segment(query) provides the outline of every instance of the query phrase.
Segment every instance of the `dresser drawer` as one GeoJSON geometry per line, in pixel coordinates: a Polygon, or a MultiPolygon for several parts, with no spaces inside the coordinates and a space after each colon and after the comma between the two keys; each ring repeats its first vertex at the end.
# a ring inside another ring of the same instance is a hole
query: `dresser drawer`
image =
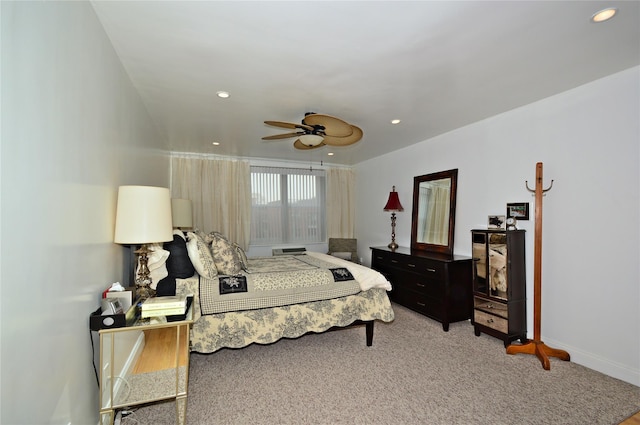
{"type": "Polygon", "coordinates": [[[478,297],[474,297],[474,308],[491,314],[499,316],[505,319],[508,319],[508,315],[507,304],[489,300],[482,298],[478,297]]]}
{"type": "Polygon", "coordinates": [[[429,278],[440,279],[444,278],[446,271],[446,263],[429,259],[398,254],[390,252],[374,251],[374,261],[375,265],[385,267],[387,266],[394,267],[421,274],[429,278]]]}
{"type": "Polygon", "coordinates": [[[398,272],[394,274],[392,284],[401,291],[408,290],[440,300],[444,297],[445,291],[445,286],[443,281],[430,279],[426,276],[416,273],[402,272],[398,272]]]}
{"type": "Polygon", "coordinates": [[[485,312],[474,308],[474,322],[478,324],[483,325],[496,330],[507,335],[508,331],[508,320],[485,312]]]}
{"type": "Polygon", "coordinates": [[[422,294],[407,290],[399,290],[394,289],[390,294],[392,300],[407,307],[431,317],[438,319],[442,318],[442,304],[440,301],[422,294]]]}

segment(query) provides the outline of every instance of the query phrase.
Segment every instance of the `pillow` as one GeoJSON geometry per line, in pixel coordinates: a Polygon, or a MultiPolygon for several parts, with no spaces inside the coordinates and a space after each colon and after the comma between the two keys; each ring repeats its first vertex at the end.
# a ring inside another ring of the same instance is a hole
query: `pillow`
{"type": "Polygon", "coordinates": [[[233,247],[236,252],[241,268],[246,271],[248,267],[248,260],[245,252],[240,246],[235,243],[233,243],[233,247]]]}
{"type": "Polygon", "coordinates": [[[217,270],[208,245],[198,236],[192,232],[188,232],[187,235],[188,240],[186,244],[187,252],[193,266],[200,276],[213,279],[217,276],[217,270]]]}
{"type": "Polygon", "coordinates": [[[242,265],[237,253],[232,243],[219,233],[213,232],[209,234],[213,239],[211,244],[213,257],[213,260],[217,269],[220,274],[229,275],[235,275],[241,272],[242,268],[242,265]]]}
{"type": "Polygon", "coordinates": [[[186,242],[180,230],[180,233],[174,232],[173,241],[164,243],[164,249],[169,252],[169,256],[166,262],[168,277],[175,278],[187,278],[192,277],[195,273],[195,269],[188,255],[186,242]]]}

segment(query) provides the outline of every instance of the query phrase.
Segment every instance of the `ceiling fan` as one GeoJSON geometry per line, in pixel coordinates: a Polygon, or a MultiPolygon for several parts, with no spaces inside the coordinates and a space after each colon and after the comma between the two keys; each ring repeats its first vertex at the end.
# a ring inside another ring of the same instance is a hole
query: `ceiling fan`
{"type": "Polygon", "coordinates": [[[303,150],[319,148],[326,145],[335,146],[345,146],[353,144],[357,142],[362,138],[363,134],[362,130],[358,127],[350,124],[338,118],[327,115],[319,114],[312,112],[307,112],[300,124],[276,121],[264,121],[265,124],[276,127],[299,130],[298,131],[289,133],[262,137],[262,140],[273,140],[297,137],[294,143],[295,148],[303,150]]]}

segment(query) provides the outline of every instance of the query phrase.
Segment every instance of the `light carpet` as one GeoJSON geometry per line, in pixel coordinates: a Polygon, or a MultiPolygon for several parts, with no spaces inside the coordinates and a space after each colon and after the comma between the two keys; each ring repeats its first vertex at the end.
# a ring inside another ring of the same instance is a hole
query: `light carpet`
{"type": "MultiPolygon", "coordinates": [[[[365,327],[356,327],[327,333],[307,335],[294,340],[283,340],[267,346],[255,345],[236,350],[225,349],[209,355],[191,354],[190,376],[187,415],[187,424],[418,424],[449,425],[453,424],[610,425],[616,424],[640,410],[640,388],[573,363],[551,358],[551,371],[544,371],[537,357],[525,354],[507,355],[501,340],[483,334],[477,338],[469,321],[451,324],[449,332],[444,332],[440,323],[394,304],[396,318],[391,324],[376,322],[373,347],[365,347],[365,327]]],[[[121,424],[176,424],[174,402],[163,402],[139,408],[121,424]]]]}

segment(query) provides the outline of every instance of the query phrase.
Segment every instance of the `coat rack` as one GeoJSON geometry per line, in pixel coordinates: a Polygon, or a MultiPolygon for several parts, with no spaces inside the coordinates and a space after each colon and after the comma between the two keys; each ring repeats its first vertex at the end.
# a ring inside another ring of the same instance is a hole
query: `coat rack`
{"type": "Polygon", "coordinates": [[[541,273],[542,251],[542,199],[545,193],[551,189],[553,184],[553,179],[548,189],[542,189],[543,177],[543,164],[539,161],[536,165],[536,184],[535,189],[529,188],[527,180],[525,182],[526,188],[531,192],[535,193],[535,216],[534,261],[534,339],[522,345],[509,345],[506,350],[507,354],[515,354],[519,353],[532,354],[537,356],[541,362],[544,370],[550,370],[550,365],[549,356],[558,358],[565,361],[570,361],[570,356],[566,351],[552,348],[544,344],[541,340],[540,332],[541,324],[541,273]]]}

